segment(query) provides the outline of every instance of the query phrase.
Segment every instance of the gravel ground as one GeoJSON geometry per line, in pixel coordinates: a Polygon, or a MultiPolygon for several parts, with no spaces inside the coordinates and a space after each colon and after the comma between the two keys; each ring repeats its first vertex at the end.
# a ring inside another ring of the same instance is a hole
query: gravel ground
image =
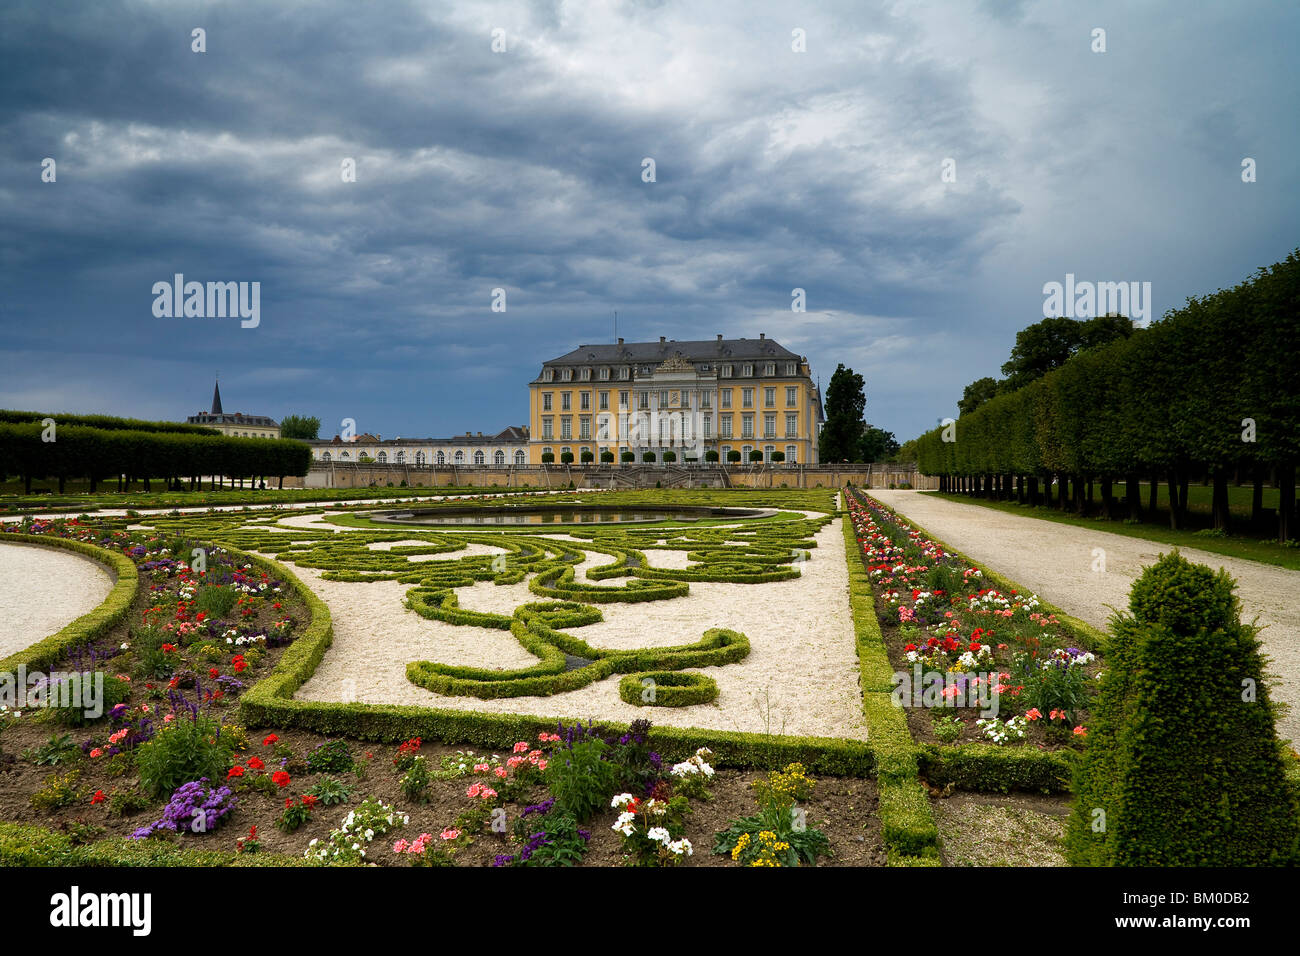
{"type": "MultiPolygon", "coordinates": [[[[1172,549],[1171,545],[1028,517],[942,499],[912,491],[871,490],[870,494],[971,558],[1003,574],[1072,615],[1105,630],[1113,609],[1127,609],[1129,589],[1141,570],[1172,549]],[[1100,557],[1093,549],[1103,550],[1105,571],[1092,570],[1100,557]]],[[[1279,736],[1300,741],[1300,572],[1189,548],[1181,548],[1182,555],[1190,561],[1226,570],[1237,581],[1244,619],[1258,618],[1263,646],[1271,661],[1270,672],[1277,677],[1273,698],[1290,706],[1291,712],[1278,721],[1279,736]]]]}
{"type": "Polygon", "coordinates": [[[38,642],[99,605],[107,596],[114,583],[113,576],[95,561],[66,550],[13,543],[0,543],[0,659],[38,642]]]}

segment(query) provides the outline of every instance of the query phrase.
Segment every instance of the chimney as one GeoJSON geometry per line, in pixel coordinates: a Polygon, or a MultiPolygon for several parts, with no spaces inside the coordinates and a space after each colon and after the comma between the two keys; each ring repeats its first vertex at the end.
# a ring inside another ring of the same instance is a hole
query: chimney
{"type": "Polygon", "coordinates": [[[620,337],[619,339],[618,337],[618,344],[623,346],[624,342],[624,338],[620,337]]]}
{"type": "Polygon", "coordinates": [[[723,335],[721,334],[717,334],[717,340],[720,344],[721,343],[723,339],[723,335]]]}
{"type": "Polygon", "coordinates": [[[662,345],[666,342],[666,337],[664,336],[660,336],[659,340],[662,345]]]}
{"type": "Polygon", "coordinates": [[[765,333],[761,332],[759,337],[761,341],[762,340],[765,339],[765,333]]]}

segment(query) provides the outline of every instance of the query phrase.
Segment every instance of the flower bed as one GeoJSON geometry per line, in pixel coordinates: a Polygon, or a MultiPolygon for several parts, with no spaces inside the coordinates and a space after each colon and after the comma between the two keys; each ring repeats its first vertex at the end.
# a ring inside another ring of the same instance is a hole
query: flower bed
{"type": "Polygon", "coordinates": [[[890,664],[894,668],[892,697],[905,711],[913,740],[942,749],[946,745],[988,744],[997,747],[1030,747],[1048,751],[1081,749],[1101,664],[1090,636],[1074,632],[1033,595],[989,585],[982,570],[953,555],[875,500],[853,491],[846,497],[854,534],[870,582],[890,664]]]}

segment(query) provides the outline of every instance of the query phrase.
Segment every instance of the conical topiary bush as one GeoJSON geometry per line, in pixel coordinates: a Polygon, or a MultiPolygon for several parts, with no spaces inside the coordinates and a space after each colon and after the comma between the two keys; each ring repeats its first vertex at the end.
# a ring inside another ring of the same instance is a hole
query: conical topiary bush
{"type": "Polygon", "coordinates": [[[1275,711],[1264,680],[1265,661],[1253,626],[1241,623],[1233,579],[1225,572],[1190,563],[1174,551],[1146,570],[1130,591],[1130,615],[1116,614],[1100,693],[1093,710],[1087,750],[1075,773],[1075,801],[1067,839],[1067,856],[1073,865],[1170,866],[1280,865],[1296,861],[1300,819],[1296,798],[1285,778],[1284,754],[1274,732],[1275,711]]]}

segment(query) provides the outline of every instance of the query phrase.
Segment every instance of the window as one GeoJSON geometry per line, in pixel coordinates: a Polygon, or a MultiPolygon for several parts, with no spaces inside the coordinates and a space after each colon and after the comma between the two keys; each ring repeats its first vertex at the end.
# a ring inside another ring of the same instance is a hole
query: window
{"type": "Polygon", "coordinates": [[[774,450],[775,450],[773,445],[764,445],[764,461],[767,463],[771,463],[771,457],[774,450]]]}
{"type": "Polygon", "coordinates": [[[785,438],[797,437],[797,423],[798,417],[796,413],[790,413],[785,416],[785,438]]]}
{"type": "Polygon", "coordinates": [[[770,413],[764,415],[764,438],[772,438],[776,437],[776,415],[770,413]]]}
{"type": "Polygon", "coordinates": [[[702,415],[702,429],[703,433],[702,437],[707,440],[712,438],[712,415],[702,415]]]}
{"type": "Polygon", "coordinates": [[[606,412],[609,408],[609,391],[601,391],[599,397],[599,409],[606,412]]]}
{"type": "Polygon", "coordinates": [[[786,406],[791,407],[797,405],[797,387],[787,387],[785,390],[785,402],[786,406]]]}
{"type": "Polygon", "coordinates": [[[561,440],[568,440],[572,438],[572,420],[570,416],[563,416],[561,422],[561,440]]]}
{"type": "Polygon", "coordinates": [[[787,445],[785,451],[785,455],[787,463],[796,463],[798,447],[797,445],[787,445]]]}
{"type": "Polygon", "coordinates": [[[514,464],[517,466],[523,466],[527,460],[524,451],[521,449],[517,449],[514,454],[514,464]]]}
{"type": "Polygon", "coordinates": [[[582,381],[591,381],[591,369],[585,366],[581,371],[580,377],[582,381]]]}
{"type": "Polygon", "coordinates": [[[331,453],[327,451],[322,453],[321,458],[324,461],[331,461],[331,453]]]}
{"type": "Polygon", "coordinates": [[[562,379],[564,382],[568,382],[572,381],[573,377],[573,370],[570,368],[566,368],[562,370],[562,379]]]}
{"type": "Polygon", "coordinates": [[[388,458],[386,451],[381,450],[377,454],[377,461],[380,463],[387,463],[388,458]]]}
{"type": "MultiPolygon", "coordinates": [[[[421,451],[417,451],[415,459],[416,465],[421,467],[425,465],[426,461],[426,457],[425,453],[422,449],[421,451]]],[[[442,454],[440,451],[439,456],[439,464],[443,463],[442,454]]]]}
{"type": "Polygon", "coordinates": [[[591,436],[591,420],[590,416],[582,416],[580,420],[580,440],[590,440],[591,436]]]}
{"type": "Polygon", "coordinates": [[[501,450],[497,450],[494,454],[494,465],[501,466],[505,464],[505,453],[501,450]]]}
{"type": "Polygon", "coordinates": [[[542,439],[548,441],[553,439],[553,420],[550,416],[542,419],[542,439]]]}
{"type": "Polygon", "coordinates": [[[707,391],[700,392],[700,408],[707,409],[711,408],[711,393],[707,391]]]}
{"type": "Polygon", "coordinates": [[[752,408],[754,405],[754,388],[746,388],[742,390],[742,407],[747,408],[752,408]]]}
{"type": "Polygon", "coordinates": [[[754,366],[751,364],[743,364],[742,375],[745,377],[752,377],[754,373],[754,366]]]}
{"type": "Polygon", "coordinates": [[[628,380],[630,377],[630,367],[622,367],[619,371],[619,376],[620,380],[628,380]]]}
{"type": "Polygon", "coordinates": [[[591,404],[591,396],[590,392],[584,391],[580,393],[580,408],[583,410],[590,410],[591,404]]]}
{"type": "Polygon", "coordinates": [[[465,460],[464,450],[456,450],[454,458],[454,464],[459,465],[463,465],[465,460]]]}
{"type": "Polygon", "coordinates": [[[619,392],[619,408],[622,412],[628,410],[629,404],[629,392],[625,390],[619,392]]]}
{"type": "Polygon", "coordinates": [[[719,419],[720,425],[720,432],[719,437],[725,439],[731,439],[733,432],[733,416],[730,414],[722,414],[719,419]]]}
{"type": "Polygon", "coordinates": [[[721,392],[721,408],[732,408],[732,393],[731,389],[727,389],[721,392]]]}
{"type": "Polygon", "coordinates": [[[553,449],[549,446],[545,446],[542,450],[542,455],[553,455],[553,449]]]}
{"type": "Polygon", "coordinates": [[[607,367],[602,367],[599,373],[599,377],[601,381],[608,381],[610,378],[610,369],[607,367]]]}
{"type": "Polygon", "coordinates": [[[554,370],[550,368],[545,368],[543,374],[543,381],[548,383],[554,381],[554,370]]]}
{"type": "MultiPolygon", "coordinates": [[[[444,450],[439,450],[436,454],[436,463],[443,466],[446,462],[446,456],[444,450]]],[[[424,457],[423,452],[417,454],[417,463],[423,464],[424,457]]]]}
{"type": "Polygon", "coordinates": [[[638,409],[645,410],[649,410],[649,393],[645,391],[638,392],[638,409]]]}
{"type": "Polygon", "coordinates": [[[661,408],[665,408],[669,406],[669,392],[666,390],[660,390],[659,407],[661,408]]]}
{"type": "Polygon", "coordinates": [[[766,376],[770,376],[775,375],[775,370],[776,368],[775,363],[764,363],[764,370],[763,374],[766,376]]]}
{"type": "Polygon", "coordinates": [[[348,452],[344,451],[345,452],[341,452],[340,457],[341,460],[346,460],[350,457],[348,452]]]}
{"type": "Polygon", "coordinates": [[[764,390],[764,407],[769,408],[775,407],[776,401],[776,387],[766,387],[764,390]]]}
{"type": "Polygon", "coordinates": [[[754,416],[752,413],[742,415],[742,438],[754,438],[754,416]]]}
{"type": "Polygon", "coordinates": [[[474,451],[473,460],[474,464],[480,466],[485,463],[485,458],[483,450],[479,449],[474,451]]]}
{"type": "Polygon", "coordinates": [[[742,447],[742,461],[749,464],[749,458],[750,454],[753,450],[753,445],[746,445],[742,447]]]}
{"type": "Polygon", "coordinates": [[[572,406],[572,392],[563,392],[561,395],[561,409],[565,411],[571,410],[572,406]]]}
{"type": "Polygon", "coordinates": [[[725,378],[729,378],[733,376],[734,366],[729,364],[721,366],[721,377],[725,378]]]}
{"type": "Polygon", "coordinates": [[[553,393],[549,392],[545,392],[542,397],[543,401],[543,406],[542,404],[543,411],[551,411],[553,406],[552,401],[553,393]]]}
{"type": "Polygon", "coordinates": [[[400,464],[405,464],[405,450],[399,450],[396,454],[396,462],[400,464]]]}
{"type": "Polygon", "coordinates": [[[786,364],[786,375],[792,376],[798,374],[798,368],[797,363],[791,362],[786,364]]]}

